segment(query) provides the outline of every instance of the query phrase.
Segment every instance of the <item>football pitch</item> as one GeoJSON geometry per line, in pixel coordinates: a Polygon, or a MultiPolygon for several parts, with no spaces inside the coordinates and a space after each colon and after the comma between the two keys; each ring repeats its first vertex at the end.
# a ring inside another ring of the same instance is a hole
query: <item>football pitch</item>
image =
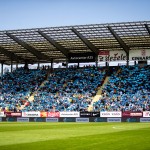
{"type": "Polygon", "coordinates": [[[134,150],[150,150],[150,123],[41,123],[37,122],[31,123],[24,123],[0,122],[0,150],[134,150]]]}

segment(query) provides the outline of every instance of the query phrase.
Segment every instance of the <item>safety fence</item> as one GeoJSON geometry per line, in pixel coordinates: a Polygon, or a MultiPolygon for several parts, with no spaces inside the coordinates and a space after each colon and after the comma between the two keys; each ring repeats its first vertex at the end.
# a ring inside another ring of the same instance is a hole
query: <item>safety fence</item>
{"type": "Polygon", "coordinates": [[[118,111],[114,111],[110,112],[0,112],[0,122],[6,121],[9,122],[150,122],[150,111],[138,112],[134,112],[128,111],[124,112],[118,111]]]}

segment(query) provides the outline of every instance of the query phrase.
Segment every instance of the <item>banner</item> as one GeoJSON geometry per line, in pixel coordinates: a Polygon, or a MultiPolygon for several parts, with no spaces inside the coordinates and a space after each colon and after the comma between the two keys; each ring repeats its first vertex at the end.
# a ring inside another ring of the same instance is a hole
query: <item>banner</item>
{"type": "Polygon", "coordinates": [[[23,118],[19,117],[18,119],[17,117],[17,122],[29,122],[29,118],[23,118]]]}
{"type": "Polygon", "coordinates": [[[22,113],[20,112],[5,112],[5,115],[8,117],[21,117],[22,115],[22,113]]]}
{"type": "Polygon", "coordinates": [[[47,117],[47,112],[40,112],[40,117],[47,117]]]}
{"type": "Polygon", "coordinates": [[[40,117],[40,112],[22,112],[22,117],[40,117]]]}
{"type": "Polygon", "coordinates": [[[142,112],[132,112],[131,111],[130,116],[138,117],[142,116],[142,112]]]}
{"type": "Polygon", "coordinates": [[[120,111],[116,112],[116,111],[112,112],[100,112],[100,117],[122,117],[122,112],[120,111]]]}
{"type": "Polygon", "coordinates": [[[58,120],[65,122],[75,122],[75,118],[61,118],[58,120]]]}
{"type": "Polygon", "coordinates": [[[46,122],[58,122],[58,118],[46,118],[46,122]]]}
{"type": "Polygon", "coordinates": [[[6,117],[6,121],[9,122],[16,122],[17,121],[16,117],[6,117]]]}
{"type": "Polygon", "coordinates": [[[141,117],[142,116],[142,112],[136,112],[126,111],[122,113],[122,116],[125,117],[141,117]]]}
{"type": "Polygon", "coordinates": [[[1,112],[0,110],[0,117],[5,117],[4,112],[1,112]]]}
{"type": "MultiPolygon", "coordinates": [[[[94,120],[90,121],[93,122],[107,122],[107,118],[103,118],[97,117],[98,118],[94,118],[94,120]]],[[[91,119],[91,118],[90,117],[90,119],[91,119]]],[[[93,118],[92,118],[92,119],[93,119],[93,118]]]]}
{"type": "Polygon", "coordinates": [[[100,117],[100,112],[80,112],[80,117],[100,117]]]}
{"type": "Polygon", "coordinates": [[[80,113],[78,112],[60,112],[60,117],[80,117],[80,113]]]}
{"type": "Polygon", "coordinates": [[[122,112],[122,116],[125,117],[130,117],[130,111],[124,111],[126,112],[122,112]]]}
{"type": "Polygon", "coordinates": [[[122,50],[118,51],[99,51],[98,60],[98,62],[104,62],[119,61],[126,61],[127,57],[125,51],[120,51],[122,50]]]}
{"type": "Polygon", "coordinates": [[[45,122],[45,118],[40,117],[36,117],[35,119],[34,117],[34,122],[45,122]]]}
{"type": "Polygon", "coordinates": [[[136,60],[143,61],[150,60],[150,50],[146,49],[143,49],[139,50],[130,50],[129,53],[129,60],[136,61],[136,60]]]}
{"type": "Polygon", "coordinates": [[[140,118],[140,122],[150,122],[150,118],[140,118]]]}
{"type": "Polygon", "coordinates": [[[73,63],[84,62],[95,62],[95,53],[91,52],[87,52],[89,53],[69,53],[68,55],[68,59],[69,63],[73,63]]]}
{"type": "Polygon", "coordinates": [[[76,118],[76,122],[89,122],[89,118],[76,118]]]}
{"type": "Polygon", "coordinates": [[[54,117],[59,118],[60,116],[60,112],[48,112],[47,115],[47,117],[54,117]]]}
{"type": "Polygon", "coordinates": [[[124,120],[127,122],[139,122],[139,118],[135,117],[131,117],[133,118],[125,118],[124,120]]]}
{"type": "Polygon", "coordinates": [[[143,117],[150,117],[150,111],[144,111],[143,113],[143,117]]]}
{"type": "Polygon", "coordinates": [[[111,51],[107,50],[100,50],[98,55],[110,55],[109,51],[110,52],[111,51]]]}
{"type": "Polygon", "coordinates": [[[121,122],[121,118],[107,118],[107,122],[121,122]]]}
{"type": "Polygon", "coordinates": [[[0,116],[0,122],[2,122],[2,118],[0,116]]]}
{"type": "MultiPolygon", "coordinates": [[[[126,61],[127,59],[127,57],[125,51],[111,51],[105,50],[107,51],[102,50],[104,51],[99,51],[98,60],[100,62],[104,62],[119,61],[126,61]]],[[[150,60],[150,50],[146,49],[143,49],[139,50],[130,50],[129,53],[129,60],[132,61],[137,61],[135,60],[141,61],[145,61],[150,60]]]]}

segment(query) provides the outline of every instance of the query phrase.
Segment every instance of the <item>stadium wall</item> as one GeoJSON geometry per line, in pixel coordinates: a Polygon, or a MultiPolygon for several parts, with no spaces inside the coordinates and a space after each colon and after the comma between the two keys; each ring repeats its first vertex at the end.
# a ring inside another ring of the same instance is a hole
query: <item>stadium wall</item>
{"type": "Polygon", "coordinates": [[[131,111],[125,112],[121,112],[117,111],[119,112],[22,112],[24,113],[18,112],[17,113],[11,112],[0,112],[0,122],[81,122],[79,123],[84,122],[150,122],[150,111],[140,112],[129,112],[131,111]]]}

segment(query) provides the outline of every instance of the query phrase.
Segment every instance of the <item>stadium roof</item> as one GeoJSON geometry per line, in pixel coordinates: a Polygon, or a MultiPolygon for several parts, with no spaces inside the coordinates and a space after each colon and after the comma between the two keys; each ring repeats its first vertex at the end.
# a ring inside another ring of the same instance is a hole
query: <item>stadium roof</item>
{"type": "Polygon", "coordinates": [[[55,62],[61,62],[65,61],[68,56],[68,53],[80,53],[93,52],[97,55],[99,50],[124,50],[127,54],[131,50],[146,49],[150,49],[150,21],[140,21],[138,22],[111,23],[105,24],[94,24],[86,25],[68,26],[54,27],[40,28],[28,29],[10,30],[0,31],[0,62],[7,64],[14,63],[24,63],[26,60],[32,63],[41,62],[51,62],[52,59],[55,62]]]}

